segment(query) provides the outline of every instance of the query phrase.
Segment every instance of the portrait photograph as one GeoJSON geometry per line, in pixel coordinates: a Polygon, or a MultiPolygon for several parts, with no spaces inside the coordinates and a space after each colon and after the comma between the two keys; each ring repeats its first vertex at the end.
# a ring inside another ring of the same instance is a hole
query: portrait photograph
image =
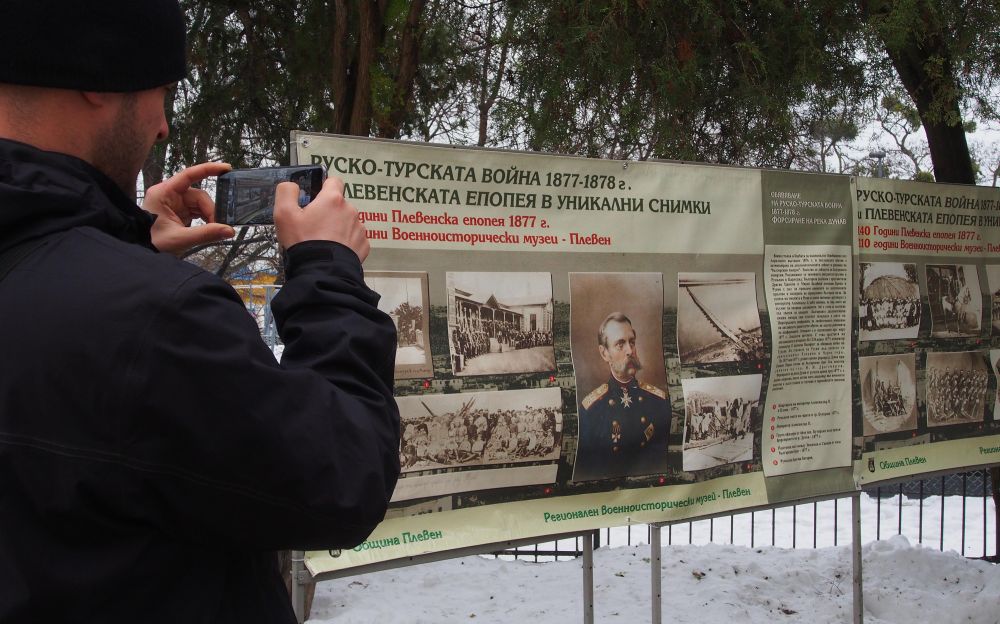
{"type": "Polygon", "coordinates": [[[861,392],[863,419],[863,436],[869,436],[898,431],[915,430],[917,426],[916,381],[916,358],[914,353],[905,354],[859,358],[859,371],[861,382],[861,392]]]}
{"type": "Polygon", "coordinates": [[[390,316],[396,328],[398,340],[396,352],[394,378],[399,379],[433,377],[432,357],[430,345],[428,280],[427,273],[408,272],[368,271],[365,275],[365,282],[371,289],[380,294],[378,308],[390,316]]]}
{"type": "Polygon", "coordinates": [[[859,339],[864,341],[917,338],[921,319],[921,301],[918,280],[917,265],[913,263],[879,262],[860,262],[859,267],[859,339]]]}
{"type": "Polygon", "coordinates": [[[685,421],[684,426],[683,471],[695,471],[753,459],[754,423],[761,417],[759,404],[762,375],[749,375],[682,379],[685,421]]]}
{"type": "Polygon", "coordinates": [[[1000,335],[1000,265],[986,265],[985,269],[987,280],[991,313],[991,332],[993,336],[1000,335]]]}
{"type": "Polygon", "coordinates": [[[932,321],[931,333],[933,337],[945,338],[950,337],[974,337],[979,335],[981,330],[982,299],[977,269],[976,265],[937,265],[927,264],[926,268],[927,288],[932,321]]]}
{"type": "Polygon", "coordinates": [[[554,482],[560,458],[563,426],[561,392],[557,386],[537,389],[403,396],[397,398],[401,419],[400,462],[404,478],[400,480],[394,500],[443,495],[476,490],[554,482]]]}
{"type": "Polygon", "coordinates": [[[545,372],[554,371],[556,367],[553,337],[553,303],[551,273],[537,272],[448,272],[446,276],[447,285],[449,346],[453,373],[458,376],[545,372]]]}
{"type": "Polygon", "coordinates": [[[948,353],[927,353],[925,382],[926,386],[927,424],[932,427],[983,421],[989,373],[982,353],[976,351],[948,353]]]}
{"type": "Polygon", "coordinates": [[[682,365],[721,362],[758,361],[765,357],[763,338],[756,296],[756,275],[750,273],[678,273],[677,331],[678,351],[682,365]]]}
{"type": "Polygon", "coordinates": [[[670,405],[667,389],[662,336],[663,312],[663,282],[661,273],[570,273],[571,322],[570,327],[572,358],[576,374],[578,411],[578,438],[574,464],[573,481],[579,481],[660,474],[667,471],[667,443],[670,426],[670,405]]]}

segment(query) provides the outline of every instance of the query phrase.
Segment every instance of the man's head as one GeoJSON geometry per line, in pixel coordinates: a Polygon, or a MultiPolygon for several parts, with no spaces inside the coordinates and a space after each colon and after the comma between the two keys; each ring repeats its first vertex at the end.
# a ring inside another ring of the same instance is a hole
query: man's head
{"type": "Polygon", "coordinates": [[[164,115],[164,99],[169,87],[185,76],[185,19],[176,0],[104,0],[94,3],[71,0],[7,0],[0,24],[0,136],[28,143],[42,149],[70,154],[93,164],[127,192],[134,191],[134,181],[153,143],[166,137],[167,127],[164,115]]]}
{"type": "Polygon", "coordinates": [[[628,317],[618,311],[607,316],[600,326],[598,336],[598,348],[602,359],[608,363],[612,374],[616,380],[625,383],[631,381],[642,367],[636,351],[636,334],[628,317]]]}

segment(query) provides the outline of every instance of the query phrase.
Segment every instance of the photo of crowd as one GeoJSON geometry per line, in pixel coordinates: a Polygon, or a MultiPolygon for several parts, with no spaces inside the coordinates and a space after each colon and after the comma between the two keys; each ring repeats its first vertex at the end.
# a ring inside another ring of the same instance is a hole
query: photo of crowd
{"type": "Polygon", "coordinates": [[[449,272],[447,276],[449,340],[453,373],[460,376],[554,371],[555,367],[553,335],[553,306],[550,273],[499,273],[449,272]]]}
{"type": "Polygon", "coordinates": [[[963,337],[978,336],[981,328],[982,300],[977,267],[973,265],[926,265],[928,295],[932,319],[932,337],[963,337]]]}
{"type": "Polygon", "coordinates": [[[401,397],[397,398],[402,418],[401,464],[403,473],[434,469],[559,460],[562,432],[561,395],[557,387],[532,390],[401,397]]]}
{"type": "Polygon", "coordinates": [[[976,352],[960,352],[958,353],[928,353],[927,358],[926,380],[927,416],[928,426],[940,426],[980,421],[984,420],[984,412],[989,376],[982,353],[976,352]]]}
{"type": "Polygon", "coordinates": [[[859,266],[859,318],[860,340],[879,340],[917,337],[921,319],[921,305],[916,264],[911,263],[861,262],[859,266]]]}
{"type": "Polygon", "coordinates": [[[862,411],[864,418],[864,435],[869,436],[890,432],[916,429],[917,423],[915,368],[915,354],[908,354],[859,358],[859,369],[861,380],[862,411]]]}
{"type": "Polygon", "coordinates": [[[745,375],[740,376],[682,379],[685,417],[683,457],[683,470],[688,471],[699,470],[734,462],[749,461],[753,458],[753,427],[760,414],[759,401],[762,375],[745,375]]]}

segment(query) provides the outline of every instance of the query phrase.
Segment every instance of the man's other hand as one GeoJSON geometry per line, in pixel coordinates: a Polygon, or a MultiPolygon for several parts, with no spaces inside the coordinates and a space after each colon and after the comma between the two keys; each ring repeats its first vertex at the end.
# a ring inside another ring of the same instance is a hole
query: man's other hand
{"type": "Polygon", "coordinates": [[[328,178],[316,198],[304,208],[298,207],[299,187],[296,183],[286,182],[278,184],[275,201],[274,218],[279,244],[287,250],[299,242],[313,240],[327,240],[342,244],[353,250],[363,263],[370,250],[367,234],[357,209],[343,198],[344,182],[338,178],[328,178]]]}
{"type": "Polygon", "coordinates": [[[191,186],[211,176],[216,176],[231,170],[231,165],[224,163],[203,163],[185,169],[161,183],[146,189],[142,208],[158,217],[151,230],[152,243],[158,250],[179,256],[195,246],[220,241],[235,236],[233,227],[215,222],[215,204],[206,191],[191,186]],[[194,218],[201,218],[206,223],[196,227],[189,227],[194,218]]]}

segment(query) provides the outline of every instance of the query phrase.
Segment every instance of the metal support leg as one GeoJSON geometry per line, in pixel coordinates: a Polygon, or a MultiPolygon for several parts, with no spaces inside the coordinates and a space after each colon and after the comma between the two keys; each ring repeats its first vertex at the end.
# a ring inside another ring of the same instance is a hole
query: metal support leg
{"type": "Polygon", "coordinates": [[[583,537],[583,577],[584,591],[583,620],[584,624],[594,624],[594,593],[593,570],[593,556],[594,548],[593,544],[594,534],[588,534],[583,537]]]}
{"type": "Polygon", "coordinates": [[[652,601],[652,615],[651,620],[653,624],[662,624],[662,606],[661,557],[662,553],[661,546],[661,527],[657,525],[650,525],[650,532],[651,591],[652,601]]]}
{"type": "Polygon", "coordinates": [[[863,624],[863,597],[861,519],[860,492],[855,492],[852,496],[853,537],[852,541],[853,561],[853,624],[863,624]]]}
{"type": "Polygon", "coordinates": [[[305,588],[300,582],[299,578],[301,573],[305,570],[304,565],[304,551],[292,551],[291,579],[291,597],[296,620],[300,624],[304,623],[305,613],[305,605],[306,595],[305,588]]]}

